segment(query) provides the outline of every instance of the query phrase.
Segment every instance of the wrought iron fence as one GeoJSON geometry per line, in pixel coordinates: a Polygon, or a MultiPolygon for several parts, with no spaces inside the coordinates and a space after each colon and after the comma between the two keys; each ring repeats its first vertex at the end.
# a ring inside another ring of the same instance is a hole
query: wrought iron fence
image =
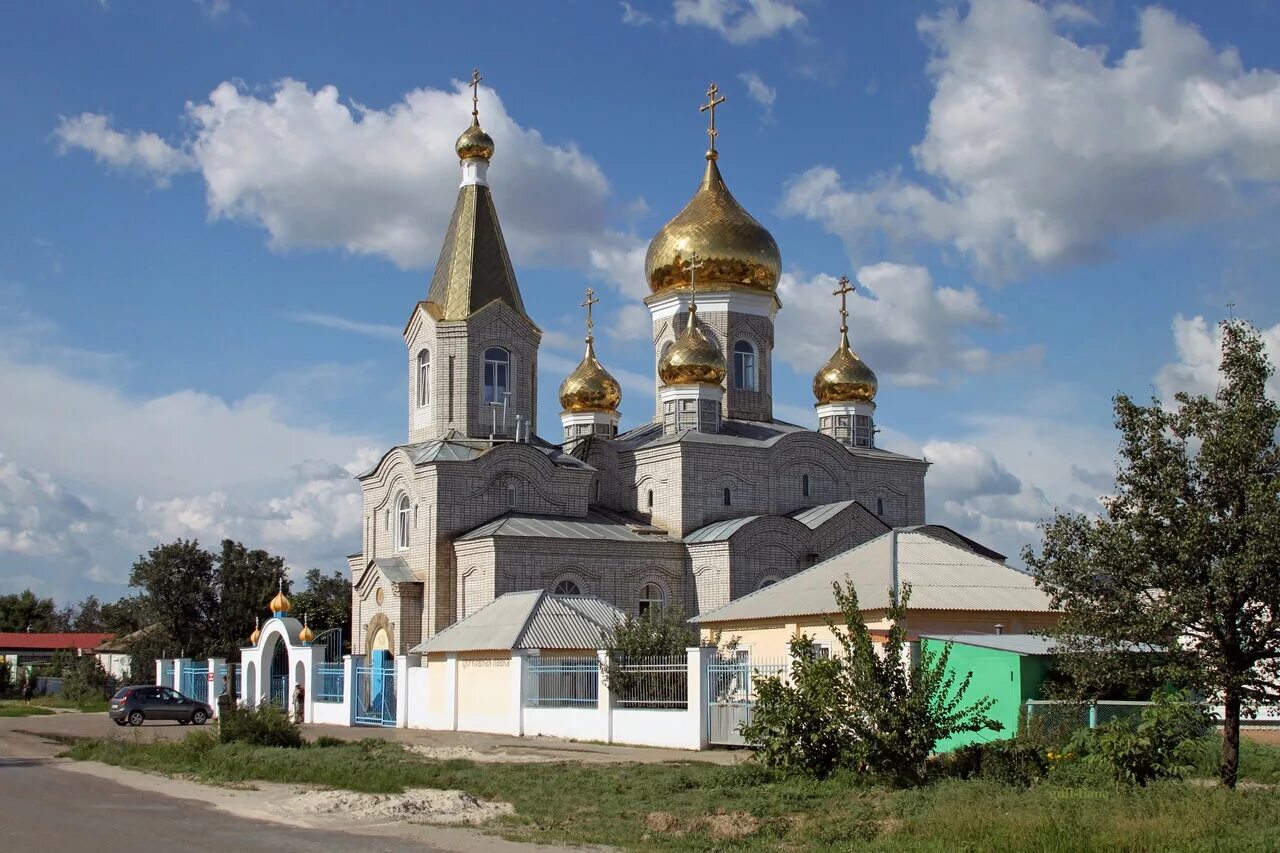
{"type": "Polygon", "coordinates": [[[740,728],[750,722],[756,696],[755,687],[757,679],[784,674],[788,665],[785,659],[763,660],[753,659],[744,651],[731,656],[719,656],[709,662],[706,673],[709,742],[724,745],[744,745],[740,728]]]}
{"type": "Polygon", "coordinates": [[[316,666],[316,684],[314,698],[316,702],[325,702],[338,703],[344,701],[344,665],[340,663],[321,663],[316,666]]]}
{"type": "Polygon", "coordinates": [[[319,634],[310,645],[323,649],[323,662],[328,663],[341,663],[344,651],[344,643],[343,632],[341,628],[333,628],[319,634]]]}
{"type": "Polygon", "coordinates": [[[192,665],[185,666],[182,671],[182,684],[180,692],[189,698],[202,702],[208,702],[208,663],[202,666],[192,665]]]}
{"type": "Polygon", "coordinates": [[[524,707],[597,707],[599,698],[600,663],[598,657],[584,658],[529,658],[525,668],[525,691],[523,701],[524,707]]]}
{"type": "Polygon", "coordinates": [[[688,709],[688,660],[685,654],[653,657],[620,659],[609,669],[609,686],[616,707],[624,708],[669,709],[688,709]]]}
{"type": "Polygon", "coordinates": [[[173,687],[174,673],[174,664],[172,660],[166,660],[162,662],[161,668],[160,683],[164,686],[173,687]]]}

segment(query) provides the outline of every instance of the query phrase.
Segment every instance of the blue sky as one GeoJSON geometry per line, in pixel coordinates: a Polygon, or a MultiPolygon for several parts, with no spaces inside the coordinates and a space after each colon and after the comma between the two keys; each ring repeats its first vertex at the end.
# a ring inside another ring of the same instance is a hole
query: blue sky
{"type": "Polygon", "coordinates": [[[1109,486],[1116,440],[1110,425],[1110,395],[1213,389],[1217,322],[1234,310],[1280,344],[1280,304],[1273,285],[1280,164],[1280,9],[1262,0],[1229,4],[836,2],[832,0],[486,3],[483,18],[442,3],[71,2],[0,5],[0,106],[7,120],[0,165],[0,513],[0,586],[68,598],[121,595],[131,560],[157,540],[230,536],[286,554],[295,570],[340,568],[358,541],[359,497],[350,475],[405,434],[405,359],[398,331],[426,286],[457,186],[453,140],[467,122],[469,69],[482,68],[481,119],[498,142],[490,177],[528,308],[542,328],[540,434],[557,436],[556,386],[580,355],[582,290],[601,293],[598,354],[624,383],[624,427],[653,410],[641,259],[649,237],[688,200],[701,175],[706,119],[696,110],[713,79],[729,100],[717,114],[722,171],[735,195],[779,239],[785,268],[775,356],[778,417],[812,424],[811,375],[836,342],[832,280],[847,273],[863,285],[852,305],[853,344],[880,376],[881,443],[931,459],[929,515],[1014,555],[1053,508],[1093,510],[1109,486]]]}

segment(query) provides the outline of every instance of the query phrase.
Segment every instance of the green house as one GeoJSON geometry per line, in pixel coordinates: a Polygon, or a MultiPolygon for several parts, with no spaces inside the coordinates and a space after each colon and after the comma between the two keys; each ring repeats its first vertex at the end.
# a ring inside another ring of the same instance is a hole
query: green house
{"type": "Polygon", "coordinates": [[[993,634],[989,635],[920,635],[921,649],[939,653],[945,644],[951,643],[951,650],[948,667],[956,676],[957,685],[967,672],[974,673],[965,699],[970,701],[986,695],[996,701],[988,715],[1003,725],[1002,731],[964,732],[938,742],[934,748],[940,753],[965,745],[1012,737],[1017,733],[1021,712],[1027,700],[1040,698],[1040,689],[1053,663],[1053,642],[1047,638],[1023,634],[993,634]]]}

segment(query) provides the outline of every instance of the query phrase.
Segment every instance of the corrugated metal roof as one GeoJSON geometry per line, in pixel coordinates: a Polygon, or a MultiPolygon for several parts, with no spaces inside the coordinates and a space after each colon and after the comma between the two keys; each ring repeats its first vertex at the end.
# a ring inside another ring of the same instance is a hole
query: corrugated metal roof
{"type": "Polygon", "coordinates": [[[603,540],[635,542],[674,542],[671,538],[663,534],[640,532],[657,529],[640,522],[632,523],[595,512],[589,512],[585,517],[567,517],[509,513],[457,537],[461,540],[468,540],[500,536],[603,540]]]}
{"type": "Polygon", "coordinates": [[[716,522],[693,531],[684,537],[684,543],[691,544],[714,542],[727,540],[735,533],[746,525],[763,516],[753,515],[744,517],[716,522]]]}
{"type": "Polygon", "coordinates": [[[603,634],[623,618],[622,612],[612,605],[596,597],[554,595],[543,590],[504,594],[480,610],[412,649],[411,653],[482,651],[500,651],[516,649],[566,650],[600,648],[603,634]]]}
{"type": "MultiPolygon", "coordinates": [[[[493,444],[487,440],[462,437],[455,433],[450,433],[447,437],[430,441],[397,446],[408,454],[416,466],[437,462],[463,462],[472,460],[497,447],[508,445],[510,441],[504,441],[493,444]]],[[[531,440],[521,444],[544,454],[557,466],[573,468],[590,468],[588,464],[569,454],[564,453],[559,446],[551,444],[534,435],[531,440]]],[[[398,448],[393,447],[369,469],[358,475],[356,479],[363,479],[375,473],[389,454],[398,448]]]]}
{"type": "Polygon", "coordinates": [[[790,514],[791,517],[804,524],[811,529],[816,529],[828,520],[855,503],[854,499],[819,505],[801,510],[790,514]]]}
{"type": "Polygon", "coordinates": [[[1024,634],[991,634],[937,635],[929,634],[920,636],[933,640],[967,645],[1027,655],[1049,655],[1055,653],[1056,641],[1047,637],[1024,634]]]}
{"type": "Polygon", "coordinates": [[[863,610],[883,609],[889,605],[889,589],[894,574],[891,554],[896,537],[898,583],[911,583],[910,609],[1042,612],[1050,611],[1048,596],[1036,587],[1032,577],[968,549],[942,541],[920,531],[891,531],[786,579],[699,616],[691,621],[708,623],[834,613],[833,583],[853,582],[863,610]]]}
{"type": "Polygon", "coordinates": [[[403,557],[394,556],[375,558],[372,562],[387,580],[394,583],[403,583],[418,582],[418,578],[412,573],[403,557]]]}
{"type": "MultiPolygon", "coordinates": [[[[750,523],[766,516],[752,515],[712,523],[696,530],[685,536],[683,541],[688,544],[695,544],[726,541],[750,523]]],[[[811,529],[817,528],[857,502],[852,499],[833,503],[818,505],[791,513],[786,516],[795,519],[811,529]]],[[[880,520],[869,513],[870,517],[880,520]]]]}
{"type": "MultiPolygon", "coordinates": [[[[815,432],[811,429],[782,421],[751,421],[726,419],[722,421],[720,433],[710,433],[693,430],[687,430],[673,434],[665,434],[660,422],[652,422],[638,426],[608,441],[616,441],[629,444],[637,448],[683,442],[689,442],[739,446],[767,446],[773,444],[785,435],[798,432],[815,432]]],[[[857,456],[900,459],[924,462],[913,457],[878,448],[846,447],[847,452],[857,456]]]]}

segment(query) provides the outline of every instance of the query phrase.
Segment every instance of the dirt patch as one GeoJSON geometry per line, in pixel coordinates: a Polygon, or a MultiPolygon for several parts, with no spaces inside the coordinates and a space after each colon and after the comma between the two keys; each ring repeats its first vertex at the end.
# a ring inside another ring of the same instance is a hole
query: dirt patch
{"type": "Polygon", "coordinates": [[[677,817],[667,812],[651,812],[646,816],[645,825],[651,831],[672,834],[682,834],[681,823],[677,817]]]}
{"type": "Polygon", "coordinates": [[[722,812],[716,814],[683,819],[667,812],[651,812],[646,816],[645,824],[648,831],[681,837],[691,831],[704,831],[714,839],[740,839],[754,834],[759,828],[759,822],[755,816],[745,812],[722,812]]]}
{"type": "Polygon", "coordinates": [[[445,760],[462,759],[482,763],[535,763],[553,761],[557,759],[542,755],[532,755],[503,752],[482,752],[470,747],[460,746],[411,745],[406,747],[412,753],[434,760],[445,760]]]}
{"type": "Polygon", "coordinates": [[[464,792],[456,790],[412,789],[402,794],[369,794],[344,791],[309,791],[296,796],[286,805],[301,812],[319,815],[340,815],[353,820],[409,820],[447,824],[478,824],[513,812],[512,804],[484,801],[464,792]]]}

